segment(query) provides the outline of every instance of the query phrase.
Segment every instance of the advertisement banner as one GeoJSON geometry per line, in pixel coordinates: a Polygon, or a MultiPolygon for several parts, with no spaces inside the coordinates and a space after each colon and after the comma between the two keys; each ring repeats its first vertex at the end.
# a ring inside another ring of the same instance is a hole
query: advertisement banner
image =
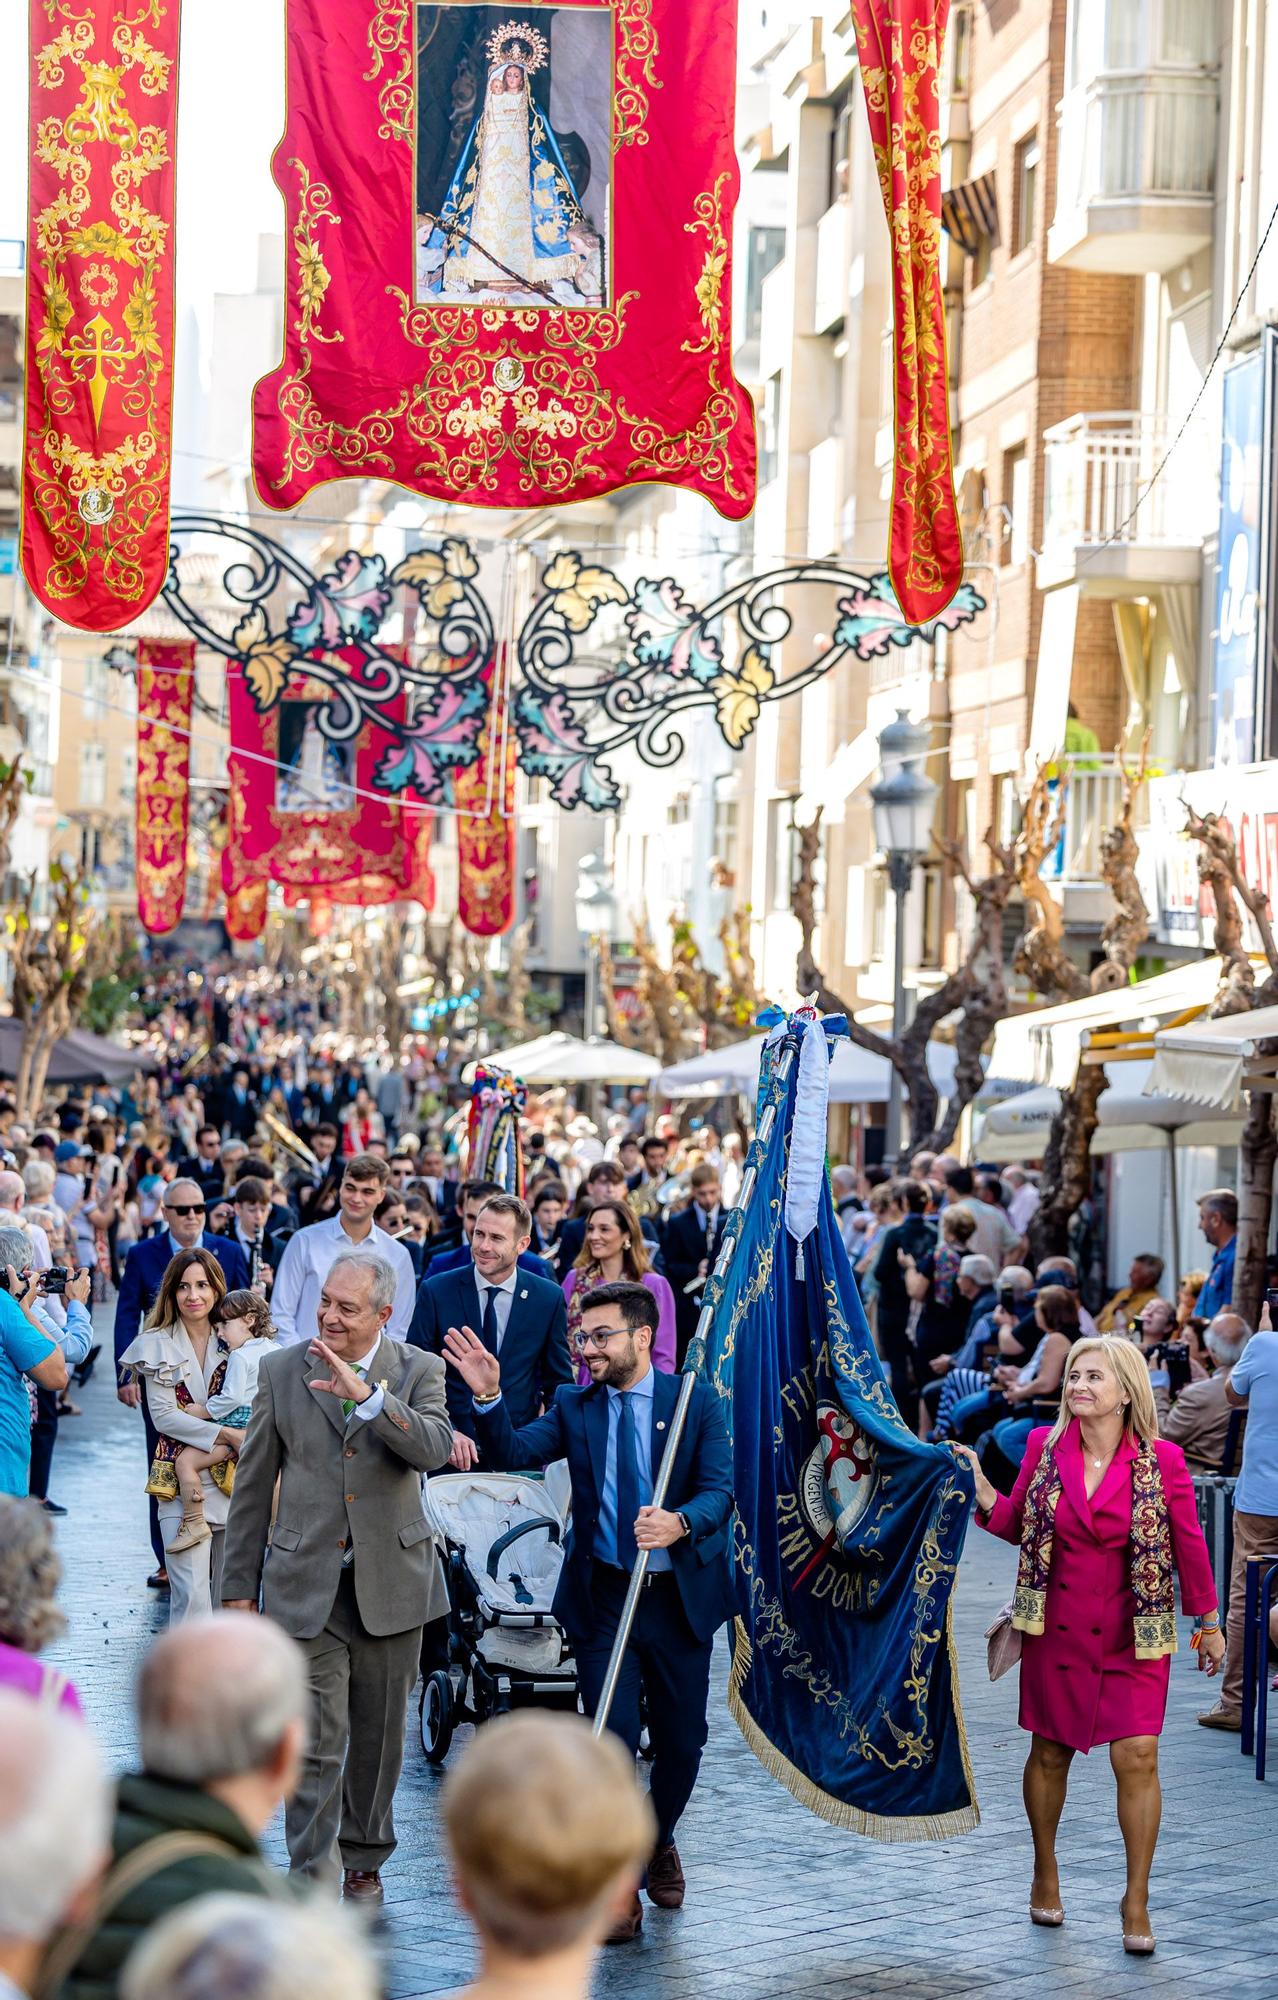
{"type": "Polygon", "coordinates": [[[1227,371],[1223,380],[1220,524],[1216,578],[1211,697],[1211,759],[1216,767],[1246,766],[1261,752],[1258,709],[1263,697],[1258,669],[1268,617],[1268,573],[1270,564],[1274,337],[1270,332],[1261,348],[1227,371]]]}
{"type": "Polygon", "coordinates": [[[75,8],[30,0],[30,156],[21,558],[24,576],[41,604],[65,623],[89,631],[115,631],[139,616],[161,590],[167,570],[173,364],[174,184],[180,0],[152,0],[134,11],[113,0],[79,0],[75,8]]]}
{"type": "MultiPolygon", "coordinates": [[[[1150,825],[1141,838],[1141,883],[1158,942],[1210,948],[1214,918],[1213,898],[1199,884],[1197,869],[1198,844],[1185,835],[1186,804],[1202,814],[1215,814],[1235,835],[1243,881],[1269,896],[1271,907],[1278,908],[1278,787],[1274,763],[1238,769],[1202,771],[1152,780],[1148,787],[1150,825]]],[[[1254,950],[1262,948],[1240,904],[1247,944],[1254,950]]]]}

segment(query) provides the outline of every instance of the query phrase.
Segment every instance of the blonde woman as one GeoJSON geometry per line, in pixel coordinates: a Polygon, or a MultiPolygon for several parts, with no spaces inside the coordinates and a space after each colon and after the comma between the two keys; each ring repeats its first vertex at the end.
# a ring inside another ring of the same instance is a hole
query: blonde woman
{"type": "Polygon", "coordinates": [[[1214,1676],[1226,1651],[1207,1549],[1197,1518],[1192,1483],[1180,1448],[1161,1438],[1146,1362],[1136,1345],[1111,1335],[1077,1340],[1066,1359],[1061,1410],[1054,1426],[1033,1431],[1011,1499],[996,1493],[970,1447],[952,1447],[974,1470],[979,1525],[1021,1548],[1012,1624],[1022,1633],[1020,1723],[1033,1737],[1024,1777],[1024,1797],[1035,1848],[1030,1920],[1054,1928],[1064,1919],[1054,1842],[1073,1756],[1106,1743],[1117,1782],[1118,1814],[1126,1851],[1126,1891],[1121,1904],[1123,1943],[1128,1953],[1146,1955],[1155,1949],[1148,1911],[1148,1887],[1161,1810],[1157,1755],[1176,1636],[1174,1581],[1179,1578],[1182,1608],[1195,1619],[1199,1668],[1214,1676]]]}

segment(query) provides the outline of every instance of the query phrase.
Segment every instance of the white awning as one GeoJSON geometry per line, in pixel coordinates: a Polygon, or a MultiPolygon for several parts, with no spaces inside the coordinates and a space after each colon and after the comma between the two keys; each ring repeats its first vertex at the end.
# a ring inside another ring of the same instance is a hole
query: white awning
{"type": "MultiPolygon", "coordinates": [[[[1113,1080],[1098,1099],[1098,1125],[1089,1150],[1094,1155],[1201,1145],[1237,1145],[1241,1114],[1227,1115],[1210,1103],[1148,1094],[1153,1064],[1125,1063],[1110,1071],[1113,1080]]],[[[1061,1104],[1061,1091],[1041,1086],[996,1104],[987,1115],[972,1149],[979,1160],[1000,1164],[1041,1158],[1047,1146],[1052,1121],[1061,1104]]]]}
{"type": "Polygon", "coordinates": [[[1166,1020],[1191,1008],[1208,1006],[1220,981],[1220,961],[1215,957],[1193,962],[1136,984],[1002,1020],[997,1026],[987,1074],[990,1080],[1012,1080],[1064,1089],[1074,1084],[1086,1033],[1166,1020]]]}
{"type": "Polygon", "coordinates": [[[1203,1019],[1185,1027],[1165,1030],[1155,1036],[1155,1055],[1148,1087],[1176,1099],[1190,1098],[1232,1108],[1246,1082],[1247,1066],[1259,1055],[1259,1044],[1278,1037],[1278,1007],[1269,1007],[1215,1019],[1203,1019]]]}
{"type": "Polygon", "coordinates": [[[598,1082],[625,1085],[650,1083],[660,1066],[657,1059],[637,1049],[629,1049],[600,1037],[585,1041],[559,1030],[519,1045],[504,1048],[466,1065],[462,1073],[463,1081],[473,1082],[477,1064],[509,1072],[530,1085],[541,1084],[598,1082]]]}
{"type": "MultiPolygon", "coordinates": [[[[757,1092],[761,1050],[765,1039],[762,1034],[705,1053],[667,1068],[656,1077],[656,1090],[675,1099],[702,1099],[738,1093],[753,1099],[757,1092]]],[[[830,1101],[837,1103],[884,1103],[889,1097],[891,1066],[887,1060],[847,1040],[836,1041],[830,1071],[830,1101]]],[[[957,1057],[952,1045],[931,1041],[926,1051],[929,1074],[943,1098],[953,1092],[957,1057]]]]}

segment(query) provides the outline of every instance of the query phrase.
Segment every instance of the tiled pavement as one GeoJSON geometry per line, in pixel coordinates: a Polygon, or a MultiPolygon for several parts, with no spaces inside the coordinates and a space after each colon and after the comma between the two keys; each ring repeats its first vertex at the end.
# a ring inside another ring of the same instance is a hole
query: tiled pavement
{"type": "MultiPolygon", "coordinates": [[[[1186,1648],[1175,1658],[1163,1755],[1165,1813],[1152,1902],[1160,1949],[1152,1961],[1126,1960],[1119,1941],[1122,1853],[1105,1753],[1079,1761],[1060,1839],[1067,1925],[1057,1933],[1032,1929],[1025,1916],[1030,1860],[1018,1785],[1026,1742],[1016,1726],[1016,1676],[988,1684],[981,1633],[1010,1590],[1012,1551],[973,1530],[955,1603],[964,1703],[983,1819],[975,1834],[942,1846],[885,1847],[830,1828],[798,1807],[747,1752],[721,1701],[727,1653],[720,1647],[710,1741],[699,1787],[680,1836],[691,1885],[683,1913],[648,1912],[640,1943],[605,1954],[595,1993],[637,2000],[812,2000],[953,1999],[970,1994],[1036,2000],[1045,1987],[1066,2000],[1108,2000],[1108,1995],[1170,2000],[1197,1993],[1261,2000],[1278,1997],[1278,1776],[1258,1786],[1234,1739],[1195,1726],[1206,1692],[1186,1648]]],[[[70,1626],[56,1657],[78,1682],[92,1721],[117,1764],[131,1756],[131,1669],[166,1611],[142,1586],[148,1568],[140,1421],[115,1401],[109,1380],[96,1377],[82,1396],[86,1415],[62,1425],[52,1490],[72,1511],[59,1525],[70,1626]]],[[[437,1776],[425,1765],[412,1730],[397,1810],[401,1846],[390,1868],[383,1938],[390,2000],[446,1993],[461,1983],[472,1964],[467,1929],[451,1907],[436,1825],[437,1776]]]]}

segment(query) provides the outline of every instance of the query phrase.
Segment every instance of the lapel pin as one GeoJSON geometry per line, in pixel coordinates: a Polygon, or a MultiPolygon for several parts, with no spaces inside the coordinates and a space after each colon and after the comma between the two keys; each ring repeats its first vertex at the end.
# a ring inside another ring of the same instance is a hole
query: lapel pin
{"type": "Polygon", "coordinates": [[[521,1300],[527,1298],[528,1294],[526,1288],[520,1290],[520,1296],[521,1300]]]}
{"type": "Polygon", "coordinates": [[[664,1431],[666,1427],[664,1420],[658,1420],[656,1428],[660,1431],[664,1431]]]}

